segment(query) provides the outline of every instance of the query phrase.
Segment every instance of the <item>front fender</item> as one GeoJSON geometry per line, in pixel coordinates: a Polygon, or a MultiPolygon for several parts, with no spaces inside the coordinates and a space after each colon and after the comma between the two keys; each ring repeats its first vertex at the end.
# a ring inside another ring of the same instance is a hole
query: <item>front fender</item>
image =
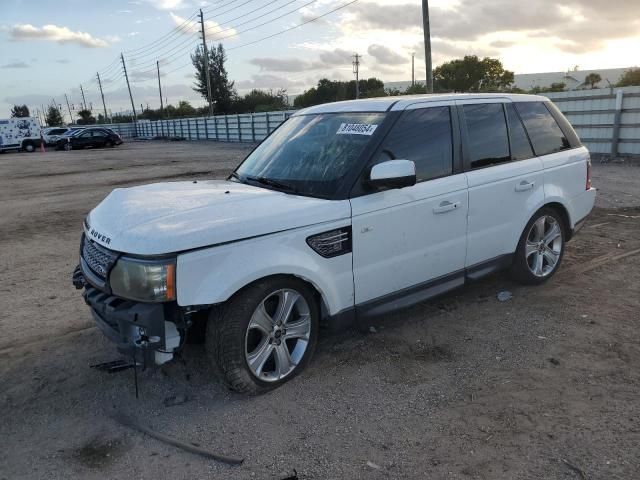
{"type": "Polygon", "coordinates": [[[217,304],[224,302],[243,287],[255,281],[268,276],[280,274],[289,274],[304,279],[313,285],[320,293],[330,316],[354,305],[352,262],[352,253],[326,259],[315,252],[306,244],[306,238],[312,235],[348,225],[347,221],[343,220],[288,231],[185,253],[178,256],[176,275],[177,301],[180,306],[217,304]]]}

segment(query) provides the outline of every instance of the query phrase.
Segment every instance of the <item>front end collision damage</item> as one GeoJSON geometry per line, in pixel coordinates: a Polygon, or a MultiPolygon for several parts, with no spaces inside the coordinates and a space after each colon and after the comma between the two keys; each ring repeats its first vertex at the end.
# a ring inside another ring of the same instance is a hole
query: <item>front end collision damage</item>
{"type": "Polygon", "coordinates": [[[118,351],[125,357],[143,365],[161,365],[169,361],[182,347],[186,340],[186,333],[193,323],[193,314],[199,310],[181,308],[175,302],[157,303],[145,303],[128,300],[109,294],[88,282],[81,267],[77,266],[73,274],[73,283],[76,289],[84,289],[83,296],[85,302],[90,308],[94,320],[104,335],[117,345],[118,351]]]}

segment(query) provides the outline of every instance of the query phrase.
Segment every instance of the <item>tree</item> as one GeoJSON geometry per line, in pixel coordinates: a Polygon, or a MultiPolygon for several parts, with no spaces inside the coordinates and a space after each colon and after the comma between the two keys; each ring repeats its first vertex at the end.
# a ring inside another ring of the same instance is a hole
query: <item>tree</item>
{"type": "Polygon", "coordinates": [[[11,117],[14,118],[18,118],[29,117],[30,113],[28,107],[25,105],[14,105],[11,111],[11,117]]]}
{"type": "Polygon", "coordinates": [[[514,82],[514,73],[504,69],[500,60],[486,57],[481,60],[474,55],[444,63],[434,70],[434,78],[435,88],[440,91],[468,92],[491,91],[498,91],[506,89],[514,82]]]}
{"type": "Polygon", "coordinates": [[[591,89],[594,89],[596,84],[598,84],[602,79],[600,74],[594,72],[589,74],[585,77],[584,84],[586,85],[590,85],[591,89]]]}
{"type": "Polygon", "coordinates": [[[51,105],[48,109],[46,116],[46,122],[48,126],[52,127],[59,126],[63,126],[64,122],[63,118],[59,109],[55,106],[51,105]]]}
{"type": "Polygon", "coordinates": [[[627,70],[620,78],[616,85],[617,87],[636,86],[640,86],[640,68],[631,68],[627,70]]]}
{"type": "Polygon", "coordinates": [[[92,112],[91,111],[87,109],[83,109],[78,112],[79,117],[76,123],[79,125],[89,125],[94,124],[96,123],[96,119],[92,116],[92,112]]]}
{"type": "Polygon", "coordinates": [[[242,97],[237,99],[234,105],[234,110],[238,113],[253,113],[283,110],[288,109],[288,96],[285,89],[280,89],[275,92],[272,90],[267,91],[254,89],[242,97]]]}
{"type": "MultiPolygon", "coordinates": [[[[229,81],[225,67],[226,57],[222,44],[218,44],[218,48],[213,48],[208,51],[208,60],[210,76],[212,100],[215,102],[214,111],[221,113],[231,113],[233,102],[237,96],[234,86],[234,82],[229,81]]],[[[196,78],[193,90],[201,94],[207,100],[207,79],[204,58],[203,46],[199,46],[191,56],[192,62],[196,70],[196,78]]]]}
{"type": "MultiPolygon", "coordinates": [[[[317,87],[313,87],[295,98],[294,103],[295,108],[299,108],[337,101],[355,99],[355,80],[346,82],[342,81],[332,81],[325,78],[318,81],[317,87]]],[[[360,98],[370,98],[378,96],[386,96],[387,94],[384,89],[384,83],[380,80],[376,78],[363,79],[359,81],[360,98]]]]}

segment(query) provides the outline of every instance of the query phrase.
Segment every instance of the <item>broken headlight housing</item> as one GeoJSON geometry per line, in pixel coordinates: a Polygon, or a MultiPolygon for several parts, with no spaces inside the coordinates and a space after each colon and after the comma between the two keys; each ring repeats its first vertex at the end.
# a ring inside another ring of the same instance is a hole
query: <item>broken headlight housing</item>
{"type": "Polygon", "coordinates": [[[175,281],[176,263],[175,259],[149,260],[121,257],[110,272],[109,282],[113,294],[127,299],[145,302],[163,302],[175,300],[176,296],[175,281]]]}

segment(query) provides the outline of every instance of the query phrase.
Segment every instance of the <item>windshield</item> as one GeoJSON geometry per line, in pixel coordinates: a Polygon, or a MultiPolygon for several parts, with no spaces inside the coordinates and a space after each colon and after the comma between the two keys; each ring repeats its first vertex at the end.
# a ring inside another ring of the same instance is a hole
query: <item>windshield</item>
{"type": "Polygon", "coordinates": [[[237,170],[234,176],[243,182],[256,183],[280,190],[310,196],[329,197],[333,196],[344,178],[354,166],[364,149],[371,140],[374,133],[385,117],[385,113],[333,113],[329,114],[303,115],[291,117],[252,152],[237,170]]]}

